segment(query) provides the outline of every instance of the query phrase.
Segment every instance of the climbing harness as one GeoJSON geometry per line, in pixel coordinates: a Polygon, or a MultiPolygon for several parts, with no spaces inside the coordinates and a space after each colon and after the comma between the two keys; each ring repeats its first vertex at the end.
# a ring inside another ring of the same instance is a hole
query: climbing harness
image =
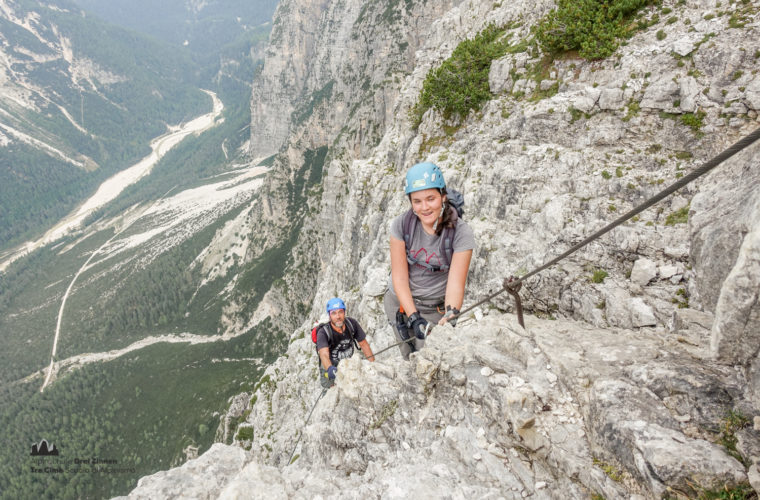
{"type": "MultiPolygon", "coordinates": [[[[304,424],[304,428],[307,425],[315,408],[317,404],[329,389],[323,388],[319,396],[312,407],[304,424]]],[[[291,453],[288,462],[289,466],[292,462],[293,457],[297,448],[303,433],[303,431],[301,431],[294,447],[291,453]]]]}

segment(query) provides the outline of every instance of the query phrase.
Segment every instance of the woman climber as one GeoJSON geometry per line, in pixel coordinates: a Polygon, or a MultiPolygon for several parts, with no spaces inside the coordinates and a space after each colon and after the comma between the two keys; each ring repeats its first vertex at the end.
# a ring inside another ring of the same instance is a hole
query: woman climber
{"type": "MultiPolygon", "coordinates": [[[[384,310],[398,340],[407,342],[400,344],[401,355],[407,360],[410,353],[423,348],[429,323],[442,325],[447,322],[454,327],[463,302],[466,279],[475,242],[472,229],[460,216],[461,203],[452,203],[447,192],[442,172],[438,166],[429,162],[415,164],[406,174],[405,192],[411,203],[410,210],[392,220],[390,241],[391,273],[388,290],[384,298],[384,310]]],[[[457,194],[457,199],[461,202],[461,195],[457,194]]]]}

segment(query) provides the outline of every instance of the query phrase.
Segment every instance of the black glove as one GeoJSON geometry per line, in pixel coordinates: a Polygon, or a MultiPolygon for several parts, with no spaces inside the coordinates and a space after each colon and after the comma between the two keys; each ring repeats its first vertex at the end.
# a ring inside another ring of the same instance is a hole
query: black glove
{"type": "Polygon", "coordinates": [[[418,339],[423,340],[426,338],[426,329],[428,325],[428,321],[421,316],[419,312],[415,312],[408,318],[407,323],[407,328],[412,329],[415,335],[418,339]]]}
{"type": "Polygon", "coordinates": [[[455,327],[460,313],[459,309],[453,307],[447,304],[446,308],[446,312],[443,317],[448,319],[447,323],[454,327],[455,327]]]}
{"type": "Polygon", "coordinates": [[[327,370],[327,375],[329,379],[330,380],[334,380],[336,377],[338,369],[334,366],[330,366],[327,370]]]}

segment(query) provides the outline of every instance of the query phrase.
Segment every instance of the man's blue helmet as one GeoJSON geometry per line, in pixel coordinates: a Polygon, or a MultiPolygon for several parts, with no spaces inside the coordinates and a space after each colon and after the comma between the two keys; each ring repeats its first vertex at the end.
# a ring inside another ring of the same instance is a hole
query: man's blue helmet
{"type": "Polygon", "coordinates": [[[429,162],[423,162],[415,165],[410,168],[406,175],[405,194],[407,195],[413,192],[434,188],[439,190],[445,188],[445,183],[443,175],[439,167],[433,163],[429,162]]]}
{"type": "Polygon", "coordinates": [[[328,300],[326,307],[326,311],[329,316],[331,311],[341,309],[346,310],[345,303],[339,298],[335,297],[328,300]]]}

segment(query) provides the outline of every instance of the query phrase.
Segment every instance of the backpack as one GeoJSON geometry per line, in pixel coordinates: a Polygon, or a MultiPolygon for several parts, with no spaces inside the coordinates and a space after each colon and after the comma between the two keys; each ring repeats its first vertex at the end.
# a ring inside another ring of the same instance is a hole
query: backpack
{"type": "MultiPolygon", "coordinates": [[[[311,332],[311,336],[316,350],[317,334],[320,329],[324,329],[326,335],[328,340],[328,345],[331,350],[333,346],[333,331],[329,326],[329,322],[321,323],[314,327],[311,332]]],[[[354,328],[353,321],[349,318],[347,316],[345,321],[349,335],[354,344],[356,349],[360,351],[360,348],[354,336],[354,328]]],[[[319,355],[317,360],[319,364],[319,355]]]]}
{"type": "Polygon", "coordinates": [[[459,192],[454,189],[447,191],[447,202],[453,208],[452,219],[454,226],[453,228],[448,227],[444,228],[441,234],[441,238],[443,238],[443,265],[433,265],[418,259],[411,255],[411,243],[418,220],[411,208],[404,214],[402,224],[406,251],[407,253],[407,260],[410,265],[419,265],[428,269],[434,272],[445,272],[449,270],[450,265],[453,252],[453,241],[456,229],[457,220],[464,214],[464,196],[459,192]]]}

